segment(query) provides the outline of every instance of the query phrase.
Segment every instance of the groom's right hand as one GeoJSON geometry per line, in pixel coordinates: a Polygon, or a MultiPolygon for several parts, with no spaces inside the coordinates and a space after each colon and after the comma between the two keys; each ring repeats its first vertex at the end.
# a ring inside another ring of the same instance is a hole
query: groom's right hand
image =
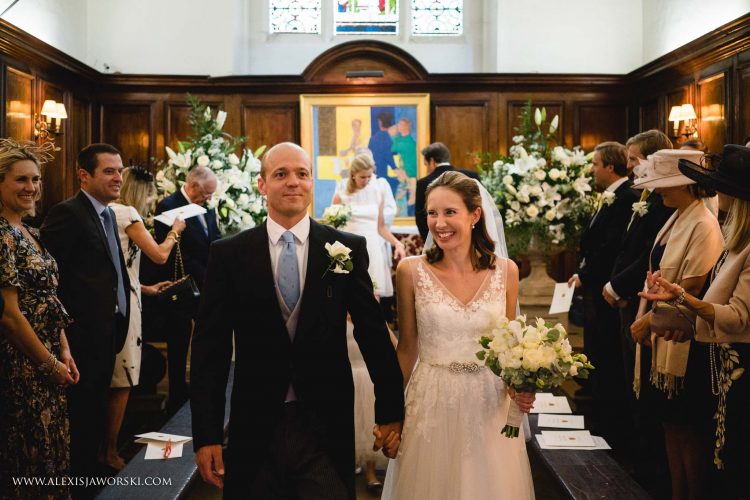
{"type": "Polygon", "coordinates": [[[221,445],[206,445],[197,450],[195,460],[201,475],[204,481],[219,488],[223,488],[224,477],[223,454],[221,445]]]}

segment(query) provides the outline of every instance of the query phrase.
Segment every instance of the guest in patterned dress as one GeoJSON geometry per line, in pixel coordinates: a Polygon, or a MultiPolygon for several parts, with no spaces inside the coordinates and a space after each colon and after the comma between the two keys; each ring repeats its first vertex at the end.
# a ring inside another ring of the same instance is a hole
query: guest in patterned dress
{"type": "Polygon", "coordinates": [[[13,485],[12,478],[27,477],[55,478],[69,474],[69,427],[65,391],[66,386],[78,383],[79,374],[70,352],[64,330],[70,319],[56,295],[58,283],[57,263],[40,242],[38,232],[22,222],[22,217],[34,213],[35,202],[40,196],[40,157],[47,160],[50,148],[4,139],[0,141],[0,292],[6,305],[0,326],[0,474],[0,498],[60,499],[70,497],[69,488],[63,485],[13,485]]]}
{"type": "Polygon", "coordinates": [[[131,287],[130,311],[128,335],[122,349],[117,355],[107,403],[107,410],[103,443],[99,452],[99,461],[117,470],[121,470],[125,464],[117,449],[118,436],[123,420],[131,387],[138,385],[141,361],[141,311],[141,295],[155,295],[164,287],[172,282],[166,281],[150,285],[141,284],[139,278],[141,251],[153,262],[160,265],[166,263],[185,226],[185,222],[179,218],[175,220],[166,238],[161,244],[157,244],[142,222],[147,215],[156,195],[153,175],[146,169],[137,166],[124,169],[120,198],[110,205],[116,216],[118,233],[131,287]]]}

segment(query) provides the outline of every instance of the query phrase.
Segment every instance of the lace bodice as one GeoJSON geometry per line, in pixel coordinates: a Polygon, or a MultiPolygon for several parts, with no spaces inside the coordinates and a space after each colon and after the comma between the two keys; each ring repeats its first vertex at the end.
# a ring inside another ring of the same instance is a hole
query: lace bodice
{"type": "Polygon", "coordinates": [[[477,361],[475,354],[479,349],[477,342],[480,336],[488,332],[492,327],[505,313],[506,296],[505,281],[506,262],[501,260],[487,275],[474,296],[467,304],[461,303],[439,280],[422,257],[417,257],[410,261],[415,288],[415,299],[420,361],[432,364],[448,364],[455,361],[464,362],[477,361]]]}

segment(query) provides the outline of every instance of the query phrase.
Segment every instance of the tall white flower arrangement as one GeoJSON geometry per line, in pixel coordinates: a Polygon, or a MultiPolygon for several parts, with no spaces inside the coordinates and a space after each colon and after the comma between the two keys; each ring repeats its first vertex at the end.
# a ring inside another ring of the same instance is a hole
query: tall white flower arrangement
{"type": "Polygon", "coordinates": [[[595,210],[597,198],[593,191],[593,177],[591,173],[591,158],[578,147],[570,149],[557,145],[556,134],[560,118],[556,115],[546,128],[546,109],[536,109],[532,115],[530,100],[521,117],[521,122],[507,156],[493,157],[486,153],[480,161],[482,183],[492,195],[504,219],[506,230],[509,234],[509,250],[512,255],[523,253],[528,247],[532,235],[536,235],[543,247],[568,245],[575,241],[585,227],[595,210]]]}
{"type": "Polygon", "coordinates": [[[187,101],[191,108],[189,122],[193,130],[193,136],[186,141],[178,141],[178,152],[166,147],[168,158],[163,168],[157,172],[156,181],[160,199],[178,190],[185,182],[188,171],[195,166],[204,166],[210,168],[217,176],[217,189],[208,205],[216,210],[219,228],[223,235],[232,234],[252,227],[263,222],[267,214],[265,200],[259,191],[257,182],[260,171],[260,156],[265,149],[264,145],[254,151],[244,147],[245,137],[235,138],[222,130],[227,114],[223,111],[218,111],[214,117],[210,107],[204,105],[196,98],[188,94],[187,101]],[[241,148],[241,155],[236,155],[241,148]]]}

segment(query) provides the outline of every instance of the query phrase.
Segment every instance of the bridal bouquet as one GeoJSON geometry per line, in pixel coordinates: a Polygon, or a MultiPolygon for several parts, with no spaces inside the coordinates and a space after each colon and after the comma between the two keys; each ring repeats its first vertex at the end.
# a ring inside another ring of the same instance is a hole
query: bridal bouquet
{"type": "Polygon", "coordinates": [[[322,219],[323,223],[333,226],[335,228],[343,227],[350,219],[352,215],[352,211],[350,205],[338,204],[334,204],[324,209],[322,219]]]}
{"type": "Polygon", "coordinates": [[[251,228],[265,220],[267,210],[264,198],[259,191],[257,182],[260,172],[261,163],[259,158],[265,149],[265,145],[253,151],[244,147],[245,138],[235,138],[222,131],[227,112],[219,111],[213,116],[211,108],[200,103],[198,99],[188,94],[187,101],[191,108],[189,120],[194,135],[187,141],[179,141],[177,152],[166,146],[168,158],[165,166],[157,172],[156,181],[160,199],[179,189],[185,182],[188,171],[195,166],[204,166],[210,168],[217,176],[217,189],[207,206],[216,209],[219,228],[223,235],[236,233],[244,229],[251,228]],[[236,152],[240,147],[242,152],[239,157],[236,152]]]}
{"type": "Polygon", "coordinates": [[[560,118],[556,115],[546,127],[546,110],[537,108],[532,115],[530,100],[522,113],[508,157],[489,153],[480,154],[477,159],[483,184],[493,197],[504,219],[506,231],[509,235],[510,255],[522,254],[529,246],[532,236],[536,235],[547,249],[551,245],[567,245],[574,241],[584,229],[595,211],[597,200],[594,196],[590,157],[577,147],[571,150],[557,144],[556,134],[560,118]]]}
{"type": "MultiPolygon", "coordinates": [[[[540,317],[528,325],[526,315],[520,315],[516,320],[509,320],[504,317],[496,324],[489,334],[480,338],[478,343],[484,348],[475,354],[489,369],[503,380],[508,387],[518,392],[533,392],[550,389],[560,386],[565,380],[572,377],[587,378],[589,371],[594,368],[585,355],[573,353],[564,328],[560,323],[553,326],[540,317]]],[[[508,437],[518,437],[523,414],[513,401],[510,406],[506,425],[501,432],[508,437]]]]}

